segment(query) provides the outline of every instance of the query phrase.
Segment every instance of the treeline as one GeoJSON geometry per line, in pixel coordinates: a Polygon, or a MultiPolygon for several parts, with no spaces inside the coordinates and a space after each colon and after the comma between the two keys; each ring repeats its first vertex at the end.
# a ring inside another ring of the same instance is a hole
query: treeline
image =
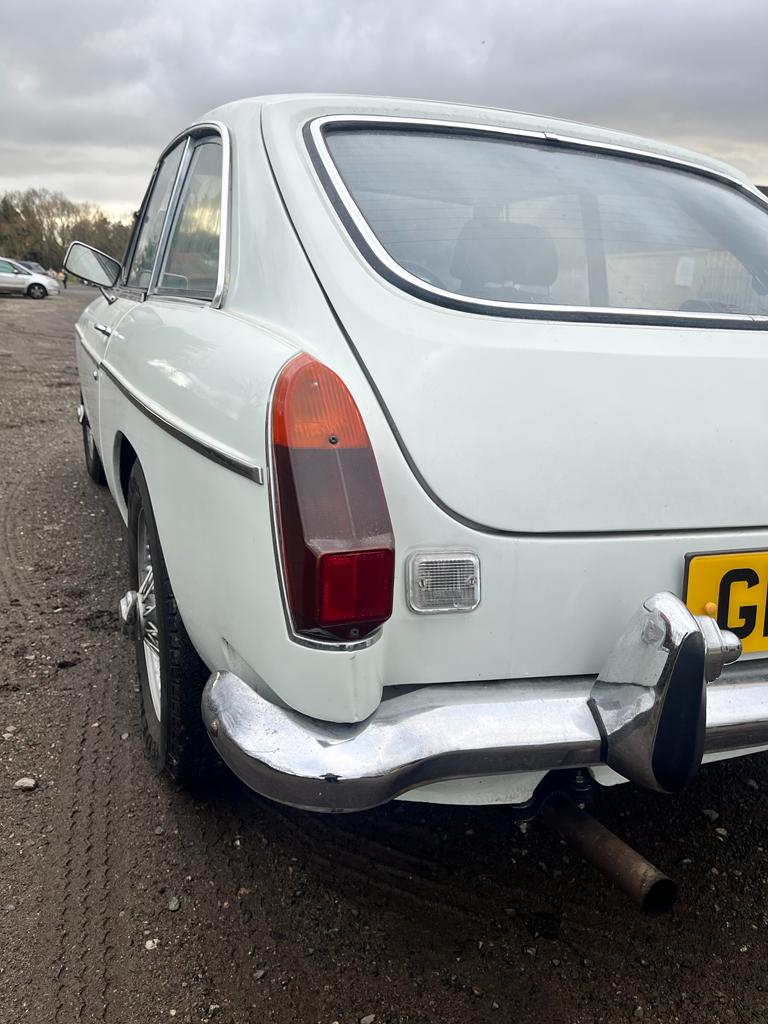
{"type": "Polygon", "coordinates": [[[86,203],[72,201],[60,193],[42,189],[29,189],[19,192],[6,192],[0,196],[0,256],[21,259],[27,258],[37,260],[45,267],[60,268],[70,241],[77,240],[85,242],[120,259],[123,255],[131,228],[131,224],[111,220],[96,206],[86,203]]]}

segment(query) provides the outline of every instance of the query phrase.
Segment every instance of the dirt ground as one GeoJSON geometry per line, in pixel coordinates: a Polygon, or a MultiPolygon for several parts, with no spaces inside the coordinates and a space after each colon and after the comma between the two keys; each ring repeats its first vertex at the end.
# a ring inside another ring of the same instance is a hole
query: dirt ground
{"type": "Polygon", "coordinates": [[[124,530],[109,494],[89,482],[82,463],[72,325],[91,293],[72,290],[57,300],[0,299],[0,1019],[3,1024],[185,1022],[311,1024],[508,1021],[565,1024],[600,1022],[762,1022],[768,1017],[768,867],[768,758],[761,756],[706,768],[686,796],[669,800],[626,787],[605,793],[594,810],[602,820],[680,881],[681,901],[673,917],[645,919],[539,822],[523,834],[502,809],[459,809],[397,804],[368,813],[330,818],[289,810],[255,797],[230,776],[207,791],[189,795],[152,774],[142,756],[132,646],[119,635],[115,605],[125,586],[124,530]],[[13,788],[21,776],[37,780],[32,792],[13,788]]]}

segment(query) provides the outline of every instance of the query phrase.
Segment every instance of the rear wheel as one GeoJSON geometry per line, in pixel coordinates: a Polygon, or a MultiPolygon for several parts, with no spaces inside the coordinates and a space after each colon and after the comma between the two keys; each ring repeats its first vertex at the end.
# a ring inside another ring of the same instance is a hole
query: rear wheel
{"type": "Polygon", "coordinates": [[[177,782],[190,785],[202,781],[218,763],[214,750],[207,737],[201,714],[201,697],[209,672],[192,645],[178,610],[163,556],[144,474],[137,461],[132,469],[128,490],[129,548],[131,588],[138,594],[136,621],[136,654],[140,688],[141,720],[145,754],[156,769],[169,775],[177,782]]]}
{"type": "Polygon", "coordinates": [[[27,295],[34,299],[45,299],[48,294],[47,289],[41,283],[32,283],[27,289],[27,295]]]}

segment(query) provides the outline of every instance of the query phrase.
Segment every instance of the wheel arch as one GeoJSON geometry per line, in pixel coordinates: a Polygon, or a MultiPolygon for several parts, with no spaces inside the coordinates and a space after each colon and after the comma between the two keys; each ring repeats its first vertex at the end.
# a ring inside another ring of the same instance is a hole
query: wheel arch
{"type": "Polygon", "coordinates": [[[123,519],[127,522],[127,502],[128,488],[131,472],[135,463],[139,461],[137,452],[129,440],[122,432],[118,432],[115,438],[114,449],[114,462],[115,470],[114,475],[116,483],[116,496],[123,519]]]}

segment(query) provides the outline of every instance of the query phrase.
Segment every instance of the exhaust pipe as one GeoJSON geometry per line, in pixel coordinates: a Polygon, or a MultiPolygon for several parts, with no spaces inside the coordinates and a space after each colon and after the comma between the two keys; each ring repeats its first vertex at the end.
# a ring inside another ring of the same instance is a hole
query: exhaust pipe
{"type": "Polygon", "coordinates": [[[677,884],[600,823],[578,807],[563,793],[553,793],[543,804],[542,815],[547,822],[584,857],[623,891],[648,915],[657,916],[671,912],[677,897],[677,884]]]}

